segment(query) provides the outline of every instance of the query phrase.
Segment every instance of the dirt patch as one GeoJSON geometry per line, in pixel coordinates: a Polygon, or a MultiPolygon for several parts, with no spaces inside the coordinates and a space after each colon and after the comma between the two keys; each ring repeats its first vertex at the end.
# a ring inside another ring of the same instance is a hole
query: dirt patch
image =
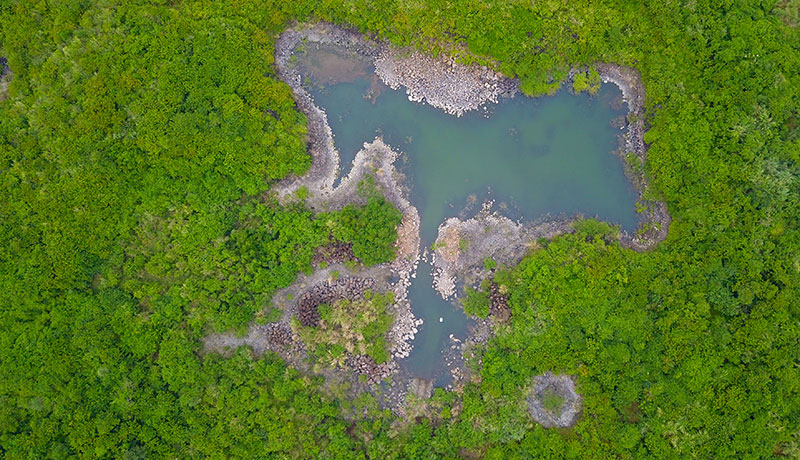
{"type": "Polygon", "coordinates": [[[455,226],[451,226],[446,228],[442,236],[441,240],[437,240],[437,244],[441,244],[441,250],[436,252],[442,257],[442,259],[450,263],[456,263],[459,253],[461,252],[459,247],[461,240],[459,227],[455,226]]]}
{"type": "Polygon", "coordinates": [[[420,219],[417,211],[415,207],[410,207],[403,215],[400,224],[397,229],[398,237],[396,244],[396,259],[413,261],[419,255],[420,241],[420,219]]]}
{"type": "Polygon", "coordinates": [[[371,73],[370,62],[357,52],[350,52],[345,48],[327,44],[312,42],[305,45],[307,47],[317,47],[316,53],[299,53],[298,67],[302,69],[301,73],[308,76],[317,84],[324,86],[344,82],[352,82],[366,77],[371,73]]]}

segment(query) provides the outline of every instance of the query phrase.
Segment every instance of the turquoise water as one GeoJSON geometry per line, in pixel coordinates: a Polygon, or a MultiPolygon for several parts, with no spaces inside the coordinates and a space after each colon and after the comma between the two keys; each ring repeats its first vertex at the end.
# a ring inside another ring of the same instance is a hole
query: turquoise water
{"type": "MultiPolygon", "coordinates": [[[[430,246],[436,237],[438,226],[447,218],[459,215],[471,204],[467,217],[472,216],[484,200],[491,198],[506,215],[528,221],[547,216],[570,216],[580,214],[601,219],[631,230],[636,227],[635,191],[623,172],[621,161],[612,152],[618,148],[619,120],[625,115],[617,86],[604,84],[597,95],[573,95],[563,90],[551,97],[531,98],[520,96],[489,105],[485,110],[470,112],[459,118],[427,105],[409,102],[404,91],[395,91],[383,85],[369,72],[360,71],[350,78],[308,80],[308,88],[316,103],[326,111],[336,147],[341,156],[341,173],[346,175],[358,150],[379,135],[394,149],[404,153],[396,167],[407,175],[411,192],[411,201],[420,212],[423,249],[430,246]]],[[[431,286],[430,265],[421,264],[409,293],[413,311],[425,321],[414,342],[414,351],[402,364],[416,376],[434,380],[440,387],[450,379],[442,361],[442,351],[448,346],[450,333],[460,339],[466,338],[469,321],[459,309],[439,296],[431,286]]],[[[325,66],[314,69],[314,77],[324,74],[325,66]]],[[[316,64],[332,62],[322,58],[316,64]]]]}

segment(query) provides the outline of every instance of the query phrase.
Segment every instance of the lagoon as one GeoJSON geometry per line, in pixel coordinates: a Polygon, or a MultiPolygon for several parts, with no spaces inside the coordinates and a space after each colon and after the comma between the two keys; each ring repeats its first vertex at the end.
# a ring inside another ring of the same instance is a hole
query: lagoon
{"type": "MultiPolygon", "coordinates": [[[[369,62],[352,56],[343,57],[330,48],[317,47],[300,55],[300,68],[306,87],[317,106],[325,110],[340,157],[340,177],[346,174],[357,152],[378,136],[402,155],[396,167],[405,174],[411,202],[420,212],[423,250],[434,242],[440,224],[452,216],[470,217],[488,200],[505,216],[524,221],[580,215],[602,219],[630,231],[635,229],[637,222],[635,208],[636,192],[624,173],[621,159],[615,153],[627,110],[615,85],[603,84],[596,95],[573,94],[563,89],[553,96],[534,98],[517,95],[457,117],[426,104],[410,102],[403,90],[391,90],[376,77],[369,62]]],[[[459,307],[441,298],[431,285],[430,265],[423,261],[409,290],[409,296],[415,315],[425,320],[416,338],[412,354],[400,363],[412,374],[444,386],[449,382],[449,374],[443,363],[443,353],[449,345],[451,336],[463,340],[467,335],[470,322],[459,307]]]]}

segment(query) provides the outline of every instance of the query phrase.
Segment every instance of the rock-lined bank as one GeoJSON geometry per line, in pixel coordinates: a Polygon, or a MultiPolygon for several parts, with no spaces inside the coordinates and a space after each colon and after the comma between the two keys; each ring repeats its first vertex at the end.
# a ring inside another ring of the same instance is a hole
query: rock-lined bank
{"type": "Polygon", "coordinates": [[[665,201],[647,199],[645,193],[649,184],[643,168],[634,169],[626,160],[628,154],[634,154],[641,166],[647,162],[647,146],[643,139],[646,130],[645,91],[639,72],[634,69],[606,63],[597,63],[595,66],[602,80],[607,83],[612,83],[619,87],[622,93],[623,101],[629,106],[623,133],[620,137],[618,154],[622,162],[626,175],[635,186],[638,202],[646,208],[640,215],[637,233],[622,232],[620,238],[622,245],[638,251],[649,250],[666,238],[671,220],[665,201]]]}

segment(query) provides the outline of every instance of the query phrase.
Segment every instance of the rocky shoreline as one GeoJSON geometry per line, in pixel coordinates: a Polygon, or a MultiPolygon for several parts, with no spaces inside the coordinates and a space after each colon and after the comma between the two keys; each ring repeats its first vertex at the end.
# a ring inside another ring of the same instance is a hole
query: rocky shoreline
{"type": "MultiPolygon", "coordinates": [[[[403,177],[393,166],[399,155],[379,138],[365,144],[354,160],[349,174],[334,188],[340,161],[325,111],[315,105],[293,60],[298,48],[312,44],[338,47],[350,54],[372,62],[377,76],[392,89],[404,87],[410,100],[429,104],[457,117],[504,97],[514,97],[519,91],[518,82],[486,67],[461,64],[451,57],[436,58],[413,51],[400,50],[387,43],[370,40],[358,33],[325,23],[297,25],[285,31],[276,42],[275,59],[278,77],[291,87],[298,107],[307,116],[308,148],[313,163],[305,175],[281,180],[271,190],[283,204],[298,199],[301,188],[306,205],[318,212],[340,209],[351,203],[363,203],[365,199],[358,194],[358,185],[367,176],[374,177],[376,186],[403,214],[398,228],[397,257],[391,263],[353,269],[339,262],[348,261],[347,248],[333,247],[328,250],[338,255],[331,264],[308,275],[301,274],[293,285],[276,292],[272,304],[284,312],[281,321],[268,324],[254,324],[246,337],[222,334],[206,337],[204,351],[227,352],[243,345],[250,346],[257,355],[271,349],[299,369],[311,371],[304,359],[304,346],[288,327],[289,320],[300,311],[302,301],[311,304],[341,288],[342,280],[364,280],[359,289],[393,290],[396,302],[390,308],[396,319],[389,334],[391,360],[380,366],[361,356],[350,356],[346,362],[347,369],[326,369],[321,372],[330,380],[351,382],[355,391],[369,391],[380,395],[383,405],[403,415],[405,395],[430,386],[409,375],[402,375],[396,360],[408,357],[421,320],[414,317],[407,292],[420,260],[420,219],[417,210],[409,201],[403,177]],[[366,375],[369,385],[362,385],[353,377],[358,374],[366,375]],[[382,391],[375,383],[390,381],[382,391]],[[337,284],[333,273],[345,275],[337,284]]],[[[444,298],[453,298],[459,284],[473,284],[491,275],[483,261],[488,257],[507,266],[515,265],[542,238],[549,239],[572,230],[575,219],[543,218],[535,222],[523,224],[491,211],[491,204],[486,204],[476,216],[465,220],[451,218],[441,224],[431,257],[434,270],[434,286],[444,298]]],[[[632,169],[625,160],[628,153],[634,153],[643,165],[648,152],[644,140],[644,89],[636,70],[602,63],[594,65],[603,81],[617,84],[629,109],[618,153],[642,203],[647,204],[637,234],[620,233],[620,242],[636,251],[649,249],[666,237],[670,219],[663,202],[651,202],[644,199],[647,183],[643,171],[632,169]]],[[[466,341],[453,340],[445,356],[457,387],[465,382],[469,373],[463,359],[476,344],[486,343],[491,335],[491,320],[480,321],[466,341]]],[[[494,312],[503,312],[501,294],[493,292],[494,312]]],[[[345,295],[359,295],[351,285],[350,291],[345,295]]]]}

